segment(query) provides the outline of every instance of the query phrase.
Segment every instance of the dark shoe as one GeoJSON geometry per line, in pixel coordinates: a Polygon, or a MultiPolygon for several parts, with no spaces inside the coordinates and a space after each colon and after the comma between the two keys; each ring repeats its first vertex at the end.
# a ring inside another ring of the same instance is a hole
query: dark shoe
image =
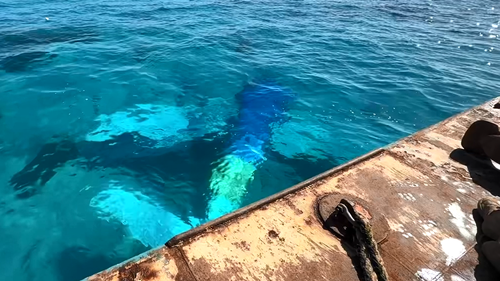
{"type": "Polygon", "coordinates": [[[478,201],[478,211],[481,216],[484,220],[482,224],[482,230],[484,234],[491,239],[496,240],[500,240],[500,203],[496,200],[492,198],[484,198],[478,201]]]}
{"type": "Polygon", "coordinates": [[[500,271],[500,242],[498,241],[487,241],[481,246],[481,250],[486,258],[493,266],[499,273],[500,271]]]}
{"type": "Polygon", "coordinates": [[[483,198],[478,201],[478,209],[479,213],[483,219],[492,213],[492,212],[500,210],[500,205],[495,199],[491,198],[483,198]]]}

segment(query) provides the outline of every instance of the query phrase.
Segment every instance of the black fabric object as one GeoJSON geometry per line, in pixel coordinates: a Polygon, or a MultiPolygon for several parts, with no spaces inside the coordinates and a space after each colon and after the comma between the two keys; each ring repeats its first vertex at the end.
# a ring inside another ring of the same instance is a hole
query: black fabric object
{"type": "Polygon", "coordinates": [[[485,155],[492,160],[497,163],[500,163],[500,135],[491,135],[483,137],[482,138],[480,142],[481,142],[481,146],[483,150],[485,155]]]}
{"type": "MultiPolygon", "coordinates": [[[[475,153],[481,155],[485,155],[485,153],[482,142],[483,142],[483,138],[490,136],[495,136],[500,135],[500,131],[498,126],[488,121],[480,120],[475,122],[468,128],[463,137],[461,143],[463,148],[468,152],[475,153]]],[[[493,144],[491,140],[485,140],[485,144],[488,148],[489,151],[492,151],[491,146],[493,144]]],[[[491,158],[496,162],[498,162],[495,159],[491,158]]]]}

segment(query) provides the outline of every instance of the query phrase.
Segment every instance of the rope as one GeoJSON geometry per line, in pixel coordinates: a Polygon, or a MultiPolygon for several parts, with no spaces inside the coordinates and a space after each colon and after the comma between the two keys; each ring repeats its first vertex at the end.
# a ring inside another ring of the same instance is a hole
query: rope
{"type": "Polygon", "coordinates": [[[372,232],[371,227],[355,210],[351,215],[356,223],[354,225],[356,232],[356,237],[358,241],[358,252],[360,255],[360,265],[363,270],[363,277],[367,280],[373,280],[373,271],[376,276],[378,281],[388,281],[387,273],[383,264],[382,258],[378,250],[377,243],[375,243],[372,232]],[[370,264],[368,264],[367,259],[368,254],[368,259],[370,264]]]}
{"type": "Polygon", "coordinates": [[[387,273],[383,264],[382,258],[378,250],[377,244],[373,237],[371,226],[364,218],[359,215],[348,201],[342,200],[338,207],[343,214],[352,224],[356,234],[357,253],[359,258],[359,264],[362,270],[361,276],[364,281],[371,281],[375,280],[380,281],[388,281],[387,273]],[[375,275],[377,279],[374,279],[375,275]]]}

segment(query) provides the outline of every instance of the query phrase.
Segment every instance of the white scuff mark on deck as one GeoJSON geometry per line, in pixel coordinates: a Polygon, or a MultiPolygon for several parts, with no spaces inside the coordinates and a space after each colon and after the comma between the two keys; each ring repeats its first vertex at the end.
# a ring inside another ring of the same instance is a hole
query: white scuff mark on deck
{"type": "Polygon", "coordinates": [[[425,281],[444,281],[441,272],[426,268],[423,268],[418,271],[416,275],[425,281]]]}
{"type": "Polygon", "coordinates": [[[460,189],[462,188],[458,189],[457,190],[457,191],[464,194],[468,192],[464,189],[460,189]]]}
{"type": "Polygon", "coordinates": [[[398,193],[399,197],[400,197],[405,200],[414,202],[415,200],[416,202],[416,198],[410,193],[398,193]]]}
{"type": "Polygon", "coordinates": [[[451,277],[451,281],[467,281],[461,277],[457,275],[452,275],[451,277]]]}
{"type": "Polygon", "coordinates": [[[403,237],[408,238],[406,239],[411,238],[414,236],[410,233],[403,233],[403,235],[402,233],[403,237]]]}
{"type": "Polygon", "coordinates": [[[390,228],[395,231],[402,233],[406,232],[405,231],[405,229],[403,225],[399,223],[389,222],[390,228]]]}
{"type": "Polygon", "coordinates": [[[424,229],[428,230],[429,229],[433,227],[436,227],[437,225],[437,223],[431,220],[428,220],[424,221],[418,221],[424,223],[423,225],[424,229]]]}
{"type": "Polygon", "coordinates": [[[462,210],[460,206],[457,202],[452,202],[454,203],[450,203],[446,209],[452,217],[450,220],[458,229],[461,235],[465,238],[469,239],[473,239],[475,235],[474,221],[470,219],[470,216],[467,216],[462,210]]]}
{"type": "Polygon", "coordinates": [[[439,232],[438,231],[437,229],[431,229],[433,230],[426,231],[422,233],[424,236],[428,236],[429,237],[439,232]]]}
{"type": "Polygon", "coordinates": [[[450,265],[461,257],[466,251],[465,247],[462,241],[459,240],[454,238],[446,238],[441,241],[441,247],[442,251],[446,254],[447,258],[446,259],[446,265],[448,266],[450,265]]]}
{"type": "Polygon", "coordinates": [[[424,231],[421,233],[425,236],[431,236],[437,233],[438,233],[437,223],[431,220],[427,220],[423,221],[423,222],[419,220],[420,226],[424,231]]]}

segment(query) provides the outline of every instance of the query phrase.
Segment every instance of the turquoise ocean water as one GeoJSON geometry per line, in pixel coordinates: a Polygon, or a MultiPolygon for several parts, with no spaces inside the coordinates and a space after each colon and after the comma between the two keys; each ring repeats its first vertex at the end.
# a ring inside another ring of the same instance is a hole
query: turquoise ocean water
{"type": "Polygon", "coordinates": [[[500,5],[498,1],[356,0],[182,1],[162,1],[154,0],[64,1],[0,0],[0,242],[0,280],[61,281],[78,280],[165,242],[174,235],[222,214],[277,192],[319,173],[499,95],[500,84],[500,5]],[[279,122],[265,123],[267,137],[252,141],[249,150],[258,160],[245,161],[229,148],[241,131],[241,108],[261,109],[240,96],[269,83],[277,85],[270,93],[292,93],[296,97],[279,110],[279,122]]]}

